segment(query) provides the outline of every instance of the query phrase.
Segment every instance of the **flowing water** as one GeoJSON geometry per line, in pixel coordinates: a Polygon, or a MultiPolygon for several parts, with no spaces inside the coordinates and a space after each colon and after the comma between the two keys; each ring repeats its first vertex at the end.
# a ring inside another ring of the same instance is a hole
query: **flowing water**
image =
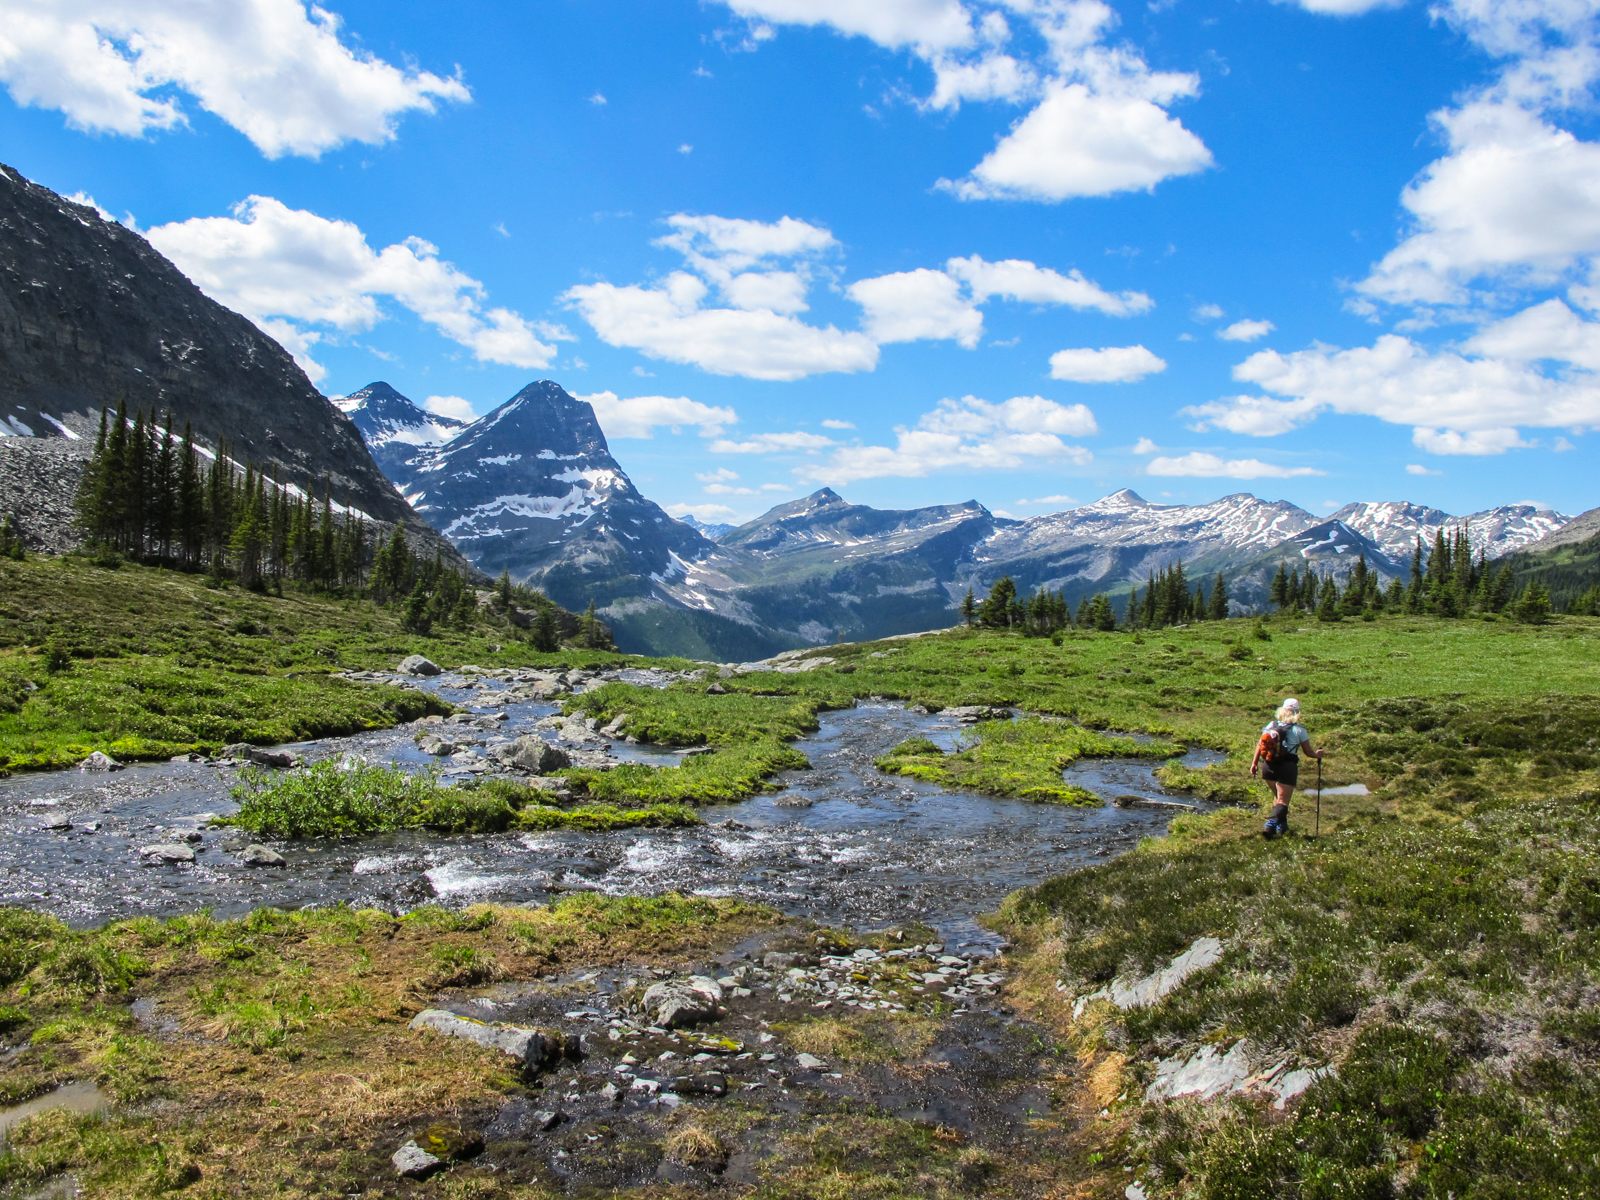
{"type": "MultiPolygon", "coordinates": [[[[140,847],[170,842],[233,810],[234,769],[190,762],[136,766],[109,775],[69,771],[0,781],[0,903],[48,911],[79,927],[139,915],[168,916],[207,907],[222,918],[267,905],[288,908],[340,902],[403,911],[428,903],[537,903],[564,889],[639,895],[667,890],[759,900],[793,915],[865,929],[916,919],[933,926],[951,944],[992,942],[975,921],[1014,889],[1117,854],[1165,828],[1173,809],[1111,806],[1119,795],[1172,799],[1154,779],[1150,759],[1085,760],[1073,765],[1066,778],[1108,800],[1107,807],[1067,807],[980,796],[880,774],[871,761],[908,736],[925,735],[949,750],[962,735],[962,726],[947,718],[911,712],[895,703],[873,701],[822,716],[819,732],[796,743],[813,768],[779,776],[777,792],[702,810],[706,825],[686,829],[445,836],[416,831],[352,839],[320,839],[275,845],[287,860],[282,868],[246,868],[225,847],[243,844],[236,832],[204,829],[195,864],[152,864],[140,847]]],[[[296,746],[308,759],[351,754],[412,767],[427,762],[406,727],[296,746]]],[[[551,705],[513,704],[498,736],[516,735],[556,710],[551,705]]],[[[458,705],[480,706],[493,698],[447,677],[427,685],[458,705]]],[[[614,742],[616,757],[666,764],[681,760],[669,750],[614,742]]],[[[1221,756],[1195,750],[1184,760],[1199,765],[1221,756]]]]}

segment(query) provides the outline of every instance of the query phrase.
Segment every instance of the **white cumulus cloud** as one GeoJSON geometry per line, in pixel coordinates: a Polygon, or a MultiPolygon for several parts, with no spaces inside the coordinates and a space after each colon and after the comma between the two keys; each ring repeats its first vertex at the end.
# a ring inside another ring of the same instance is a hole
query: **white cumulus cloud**
{"type": "Polygon", "coordinates": [[[1136,443],[1132,452],[1137,455],[1144,455],[1155,454],[1160,448],[1153,440],[1147,437],[1140,437],[1136,443]]]}
{"type": "Polygon", "coordinates": [[[1035,110],[1019,121],[967,177],[956,181],[941,180],[939,184],[963,200],[1010,199],[1052,202],[1132,191],[1148,191],[1167,178],[1198,173],[1213,165],[1212,154],[1202,141],[1152,99],[1139,95],[1099,95],[1083,83],[1053,84],[1035,110]]]}
{"type": "Polygon", "coordinates": [[[300,0],[228,0],[224,3],[199,3],[189,0],[0,0],[0,76],[17,104],[63,111],[70,125],[88,131],[136,136],[185,124],[184,95],[246,136],[270,159],[289,154],[315,157],[350,140],[378,145],[393,138],[398,117],[411,110],[433,111],[439,101],[467,101],[471,94],[458,78],[444,77],[409,66],[403,69],[346,44],[338,15],[300,0]]]}
{"type": "Polygon", "coordinates": [[[675,214],[666,220],[672,231],[655,243],[682,254],[690,270],[673,272],[657,285],[582,284],[569,289],[563,296],[608,344],[635,349],[653,358],[697,366],[711,373],[771,380],[795,380],[814,373],[872,371],[878,362],[878,345],[864,333],[808,325],[794,315],[806,309],[805,296],[816,261],[837,245],[829,230],[787,216],[771,223],[709,215],[675,214]],[[707,302],[714,286],[727,306],[707,302]]]}
{"type": "Polygon", "coordinates": [[[424,400],[422,407],[428,412],[466,422],[473,422],[476,417],[472,404],[463,397],[448,395],[431,395],[424,400]]]}
{"type": "Polygon", "coordinates": [[[951,258],[946,265],[947,274],[968,284],[975,303],[997,295],[1024,303],[1064,305],[1081,310],[1094,309],[1113,316],[1135,315],[1149,311],[1155,304],[1147,294],[1131,291],[1114,294],[1106,291],[1075,269],[1063,274],[1025,260],[987,261],[976,255],[966,258],[951,258]]]}
{"type": "Polygon", "coordinates": [[[1189,428],[1200,431],[1216,428],[1239,434],[1261,437],[1274,436],[1290,431],[1316,415],[1319,406],[1312,400],[1282,401],[1266,397],[1241,395],[1205,404],[1180,408],[1180,414],[1196,418],[1189,428]]]}
{"type": "Polygon", "coordinates": [[[1432,470],[1421,464],[1406,464],[1405,469],[1407,474],[1415,476],[1435,476],[1442,475],[1443,471],[1432,470]]]}
{"type": "Polygon", "coordinates": [[[801,431],[758,434],[743,442],[735,442],[724,439],[713,441],[709,448],[714,453],[759,454],[802,451],[813,451],[836,445],[833,440],[824,436],[801,431]]]}
{"type": "Polygon", "coordinates": [[[714,503],[694,504],[677,503],[663,506],[667,514],[680,519],[686,516],[692,517],[699,521],[709,524],[727,523],[731,519],[735,519],[738,515],[735,510],[724,505],[714,503]]]}
{"type": "Polygon", "coordinates": [[[821,422],[824,428],[839,430],[856,429],[855,423],[838,419],[828,418],[821,422]]]}
{"type": "Polygon", "coordinates": [[[897,427],[894,447],[866,445],[838,446],[825,460],[795,469],[797,477],[811,482],[840,485],[862,479],[880,477],[920,477],[936,471],[956,468],[976,470],[1013,469],[1058,461],[1087,466],[1093,456],[1087,448],[1063,441],[1063,436],[1084,436],[1099,432],[1093,414],[1084,405],[1064,405],[1036,396],[1015,398],[996,404],[968,395],[959,400],[944,399],[912,427],[897,427]]]}
{"type": "Polygon", "coordinates": [[[547,367],[557,348],[539,339],[571,340],[561,327],[531,323],[505,307],[486,307],[486,289],[477,281],[439,257],[439,248],[416,236],[374,252],[356,224],[290,208],[272,197],[252,196],[235,207],[232,217],[193,218],[149,229],[145,236],[211,298],[245,315],[285,345],[315,380],[324,372],[305,352],[325,335],[306,326],[325,325],[345,333],[369,329],[384,317],[381,298],[392,298],[483,361],[536,369],[547,367]]]}
{"type": "Polygon", "coordinates": [[[1431,350],[1401,335],[1382,335],[1373,346],[1346,350],[1322,345],[1287,355],[1261,350],[1234,368],[1234,378],[1257,384],[1273,397],[1238,396],[1183,410],[1206,425],[1264,437],[1284,432],[1324,411],[1367,416],[1414,428],[1415,445],[1439,454],[1496,454],[1526,445],[1518,427],[1577,428],[1600,425],[1600,379],[1585,369],[1545,375],[1526,359],[1546,357],[1586,360],[1594,353],[1600,331],[1558,302],[1548,302],[1491,327],[1458,350],[1431,350]],[[1501,351],[1505,357],[1472,357],[1470,352],[1491,348],[1501,351]]]}
{"type": "Polygon", "coordinates": [[[1292,468],[1266,463],[1256,459],[1241,459],[1225,460],[1214,454],[1203,452],[1193,452],[1177,457],[1155,457],[1146,468],[1148,475],[1172,477],[1228,478],[1245,480],[1264,478],[1284,478],[1323,475],[1323,471],[1305,467],[1292,468]]]}
{"type": "Polygon", "coordinates": [[[574,397],[590,403],[607,438],[653,439],[655,428],[667,427],[676,433],[683,427],[697,427],[701,437],[715,437],[721,435],[725,426],[737,423],[738,417],[733,408],[709,406],[685,397],[669,397],[656,395],[620,398],[611,390],[574,397]]]}
{"type": "Polygon", "coordinates": [[[1165,370],[1167,363],[1142,345],[1120,347],[1063,349],[1050,356],[1051,378],[1086,383],[1109,383],[1132,382],[1165,370]]]}
{"type": "Polygon", "coordinates": [[[847,296],[862,306],[867,334],[880,344],[927,339],[950,339],[969,349],[976,347],[983,331],[983,315],[961,292],[960,282],[941,271],[921,268],[858,281],[847,288],[847,296]]]}
{"type": "Polygon", "coordinates": [[[1265,320],[1244,319],[1236,322],[1219,331],[1216,336],[1223,340],[1243,342],[1255,341],[1273,331],[1276,327],[1271,321],[1265,320]]]}
{"type": "Polygon", "coordinates": [[[1152,188],[1163,179],[1205,170],[1213,160],[1203,142],[1168,113],[1164,106],[1198,91],[1198,79],[1193,74],[1152,71],[1134,48],[1107,43],[1118,17],[1104,0],[1008,0],[985,4],[955,0],[722,0],[751,24],[750,49],[775,34],[774,25],[826,26],[844,35],[866,37],[888,50],[911,52],[930,67],[935,83],[922,108],[949,111],[967,100],[1035,104],[966,177],[938,183],[963,199],[1019,199],[1048,201],[1152,188]]]}

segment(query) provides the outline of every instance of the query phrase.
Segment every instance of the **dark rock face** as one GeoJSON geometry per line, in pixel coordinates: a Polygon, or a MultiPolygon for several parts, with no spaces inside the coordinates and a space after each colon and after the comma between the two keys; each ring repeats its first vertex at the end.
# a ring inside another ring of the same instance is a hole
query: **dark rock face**
{"type": "MultiPolygon", "coordinates": [[[[327,480],[335,501],[385,523],[400,522],[435,546],[437,541],[378,468],[355,425],[320,394],[283,348],[245,318],[212,301],[139,235],[0,166],[0,429],[10,436],[60,440],[64,458],[82,458],[90,451],[102,408],[114,408],[125,397],[128,407],[172,411],[178,429],[191,421],[198,441],[211,448],[225,438],[237,460],[279,470],[281,479],[304,487],[327,480]]],[[[64,468],[58,480],[35,481],[69,510],[76,479],[64,468]]],[[[5,490],[0,506],[41,506],[5,490]]]]}
{"type": "Polygon", "coordinates": [[[417,459],[443,444],[467,426],[468,422],[427,412],[385,382],[377,381],[333,403],[352,420],[379,467],[403,494],[415,476],[417,459]]]}

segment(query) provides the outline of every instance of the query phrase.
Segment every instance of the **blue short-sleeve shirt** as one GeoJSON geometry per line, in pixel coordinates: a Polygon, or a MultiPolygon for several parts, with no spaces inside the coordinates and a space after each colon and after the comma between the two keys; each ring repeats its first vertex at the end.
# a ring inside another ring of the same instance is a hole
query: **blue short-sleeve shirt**
{"type": "MultiPolygon", "coordinates": [[[[1309,733],[1303,725],[1297,723],[1282,730],[1282,743],[1285,753],[1297,753],[1299,746],[1309,742],[1309,733]]],[[[1262,729],[1263,735],[1271,730],[1274,723],[1270,722],[1262,729]]]]}

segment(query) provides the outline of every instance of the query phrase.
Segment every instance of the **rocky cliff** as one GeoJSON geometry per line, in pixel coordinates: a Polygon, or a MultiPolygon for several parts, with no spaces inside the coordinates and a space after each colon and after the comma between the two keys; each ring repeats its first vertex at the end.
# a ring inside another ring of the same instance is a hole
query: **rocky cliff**
{"type": "Polygon", "coordinates": [[[287,483],[330,483],[335,501],[385,523],[401,522],[433,548],[448,549],[404,501],[374,461],[354,423],[320,394],[280,345],[243,317],[212,301],[139,235],[0,166],[0,436],[57,441],[47,454],[0,456],[0,508],[20,510],[31,523],[30,541],[41,546],[71,539],[52,514],[69,511],[77,469],[90,448],[101,410],[118,404],[173,413],[178,427],[190,421],[201,444],[213,447],[225,437],[236,460],[276,469],[287,483]],[[29,475],[23,464],[60,466],[48,480],[29,475]]]}

